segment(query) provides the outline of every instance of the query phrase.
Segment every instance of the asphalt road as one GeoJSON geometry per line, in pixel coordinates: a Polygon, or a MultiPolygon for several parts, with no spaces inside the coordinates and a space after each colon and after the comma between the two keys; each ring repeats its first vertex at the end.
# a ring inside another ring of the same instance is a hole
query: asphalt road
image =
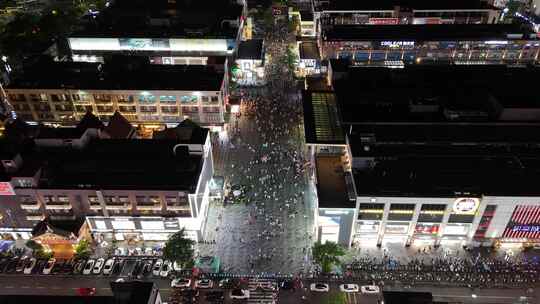
{"type": "MultiPolygon", "coordinates": [[[[20,275],[0,275],[0,294],[4,295],[23,294],[48,295],[76,295],[79,287],[95,287],[97,295],[111,295],[109,284],[111,280],[116,278],[89,275],[85,276],[39,275],[20,275]]],[[[535,304],[540,303],[540,289],[536,289],[532,294],[522,289],[489,289],[473,290],[465,288],[434,287],[430,286],[408,289],[386,286],[383,290],[396,291],[421,291],[432,292],[435,301],[441,301],[474,304],[501,304],[522,303],[535,304]],[[525,301],[520,297],[527,297],[525,301]],[[472,298],[474,293],[476,297],[472,298]]],[[[302,303],[324,304],[326,297],[333,294],[339,293],[339,282],[331,282],[330,287],[330,293],[319,293],[306,290],[290,291],[280,290],[279,295],[279,303],[291,304],[302,303]],[[301,299],[304,294],[306,300],[301,299]]],[[[375,304],[380,297],[376,295],[363,295],[359,293],[345,294],[346,304],[375,304]]],[[[155,282],[160,290],[161,296],[165,302],[172,290],[170,286],[170,280],[166,280],[154,278],[146,278],[155,282]]],[[[309,283],[305,282],[304,286],[309,287],[309,283]]]]}

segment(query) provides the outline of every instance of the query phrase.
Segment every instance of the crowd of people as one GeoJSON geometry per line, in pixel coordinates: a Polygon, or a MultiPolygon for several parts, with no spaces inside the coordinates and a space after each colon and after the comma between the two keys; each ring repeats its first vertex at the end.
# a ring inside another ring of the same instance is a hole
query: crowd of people
{"type": "Polygon", "coordinates": [[[475,253],[476,254],[450,255],[444,255],[420,258],[416,257],[404,262],[398,259],[387,256],[381,258],[371,257],[357,257],[353,263],[347,265],[347,275],[361,280],[385,283],[402,283],[406,285],[412,285],[420,283],[449,283],[472,287],[490,287],[499,286],[504,287],[519,286],[538,283],[540,271],[540,260],[537,256],[531,257],[512,258],[475,253]]]}
{"type": "MultiPolygon", "coordinates": [[[[226,147],[229,158],[225,166],[225,195],[224,206],[218,216],[219,225],[214,228],[216,235],[226,234],[242,248],[247,248],[244,263],[247,267],[231,267],[232,270],[243,271],[254,274],[272,270],[279,274],[276,265],[292,274],[306,270],[311,237],[308,212],[309,206],[306,190],[308,163],[303,137],[301,102],[292,72],[285,64],[289,39],[286,22],[275,22],[274,29],[266,38],[266,51],[269,59],[265,65],[265,87],[239,89],[241,100],[240,110],[231,121],[226,138],[215,138],[214,143],[221,149],[226,147]],[[229,205],[241,205],[246,215],[239,223],[234,223],[229,212],[236,209],[229,205]]],[[[209,236],[210,240],[216,239],[218,247],[222,245],[219,236],[209,236]]]]}

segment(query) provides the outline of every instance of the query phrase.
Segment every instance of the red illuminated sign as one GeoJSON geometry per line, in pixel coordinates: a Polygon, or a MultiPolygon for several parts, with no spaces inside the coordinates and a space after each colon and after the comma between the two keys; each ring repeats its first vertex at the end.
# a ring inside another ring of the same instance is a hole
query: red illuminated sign
{"type": "Polygon", "coordinates": [[[369,24],[376,25],[395,25],[399,24],[399,19],[397,18],[369,18],[369,24]]]}
{"type": "Polygon", "coordinates": [[[10,183],[8,182],[0,182],[0,196],[8,196],[15,195],[15,193],[10,183]]]}

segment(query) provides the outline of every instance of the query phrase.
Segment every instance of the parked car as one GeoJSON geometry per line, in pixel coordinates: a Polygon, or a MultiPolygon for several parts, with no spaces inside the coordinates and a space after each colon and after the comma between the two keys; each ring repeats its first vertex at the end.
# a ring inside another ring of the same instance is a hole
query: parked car
{"type": "Polygon", "coordinates": [[[60,271],[63,274],[68,274],[72,273],[74,266],[75,265],[73,260],[69,260],[65,262],[60,271]]]}
{"type": "Polygon", "coordinates": [[[100,274],[104,264],[105,264],[105,262],[104,258],[101,258],[97,259],[94,265],[93,270],[93,274],[100,274]]]}
{"type": "Polygon", "coordinates": [[[173,263],[173,267],[174,271],[181,271],[182,269],[182,268],[176,261],[173,263]]]}
{"type": "Polygon", "coordinates": [[[232,289],[236,286],[235,282],[231,279],[223,279],[219,281],[218,285],[220,288],[227,289],[232,289]]]}
{"type": "Polygon", "coordinates": [[[380,290],[378,286],[374,285],[363,285],[365,286],[361,286],[360,291],[361,289],[362,294],[376,294],[380,293],[380,290]]]}
{"type": "Polygon", "coordinates": [[[161,266],[160,276],[163,277],[168,277],[169,274],[172,269],[172,265],[171,261],[167,260],[165,260],[162,267],[161,266]]]}
{"type": "Polygon", "coordinates": [[[354,292],[359,292],[359,286],[356,284],[341,284],[339,287],[341,292],[349,292],[347,293],[354,292]]]}
{"type": "Polygon", "coordinates": [[[56,259],[54,258],[52,258],[48,260],[47,263],[43,269],[42,273],[45,274],[50,274],[56,262],[56,259]]]}
{"type": "Polygon", "coordinates": [[[325,283],[313,283],[310,285],[310,289],[311,291],[322,292],[328,292],[329,290],[329,284],[325,283]]]}
{"type": "Polygon", "coordinates": [[[249,290],[237,289],[233,289],[230,293],[230,298],[233,299],[249,299],[250,295],[250,291],[249,290]]]}
{"type": "Polygon", "coordinates": [[[116,275],[120,273],[122,269],[125,262],[125,259],[118,259],[113,266],[111,274],[114,275],[116,275]]]}
{"type": "Polygon", "coordinates": [[[32,273],[42,273],[43,270],[47,263],[47,260],[41,260],[43,259],[39,260],[38,260],[36,265],[33,270],[32,273]]]}
{"type": "Polygon", "coordinates": [[[182,278],[177,278],[171,281],[171,287],[180,288],[187,288],[191,286],[191,280],[182,278]]]}
{"type": "Polygon", "coordinates": [[[86,263],[86,261],[84,260],[80,260],[76,262],[74,267],[73,268],[73,274],[81,274],[86,263]]]}
{"type": "Polygon", "coordinates": [[[34,258],[32,258],[28,260],[25,267],[23,271],[24,274],[31,274],[33,269],[35,266],[37,262],[38,261],[34,258]]]}
{"type": "Polygon", "coordinates": [[[65,263],[64,261],[58,261],[58,263],[57,261],[51,271],[52,274],[56,274],[60,273],[65,263]]]}
{"type": "Polygon", "coordinates": [[[87,275],[91,273],[95,263],[95,260],[91,259],[90,259],[87,261],[82,273],[85,275],[87,275]]]}
{"type": "Polygon", "coordinates": [[[153,275],[155,276],[159,276],[160,274],[161,268],[163,264],[163,260],[162,259],[158,259],[154,265],[153,271],[153,275]]]}
{"type": "Polygon", "coordinates": [[[213,283],[211,280],[207,279],[200,279],[202,280],[197,280],[195,283],[195,288],[204,289],[208,289],[213,287],[213,283]]]}
{"type": "Polygon", "coordinates": [[[15,257],[13,259],[12,257],[6,265],[4,269],[4,273],[14,273],[16,269],[19,259],[20,258],[15,257]]]}
{"type": "Polygon", "coordinates": [[[115,263],[115,259],[113,258],[106,260],[105,264],[103,268],[103,274],[106,275],[110,275],[112,271],[113,267],[115,263]]]}
{"type": "Polygon", "coordinates": [[[281,282],[280,287],[281,289],[286,290],[294,290],[295,288],[294,282],[289,280],[281,282]]]}

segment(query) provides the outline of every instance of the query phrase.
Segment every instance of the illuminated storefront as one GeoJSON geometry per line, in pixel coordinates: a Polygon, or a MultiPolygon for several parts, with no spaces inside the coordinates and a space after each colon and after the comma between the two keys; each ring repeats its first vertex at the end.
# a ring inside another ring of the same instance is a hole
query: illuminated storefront
{"type": "Polygon", "coordinates": [[[374,64],[383,64],[387,62],[420,63],[447,62],[453,62],[457,64],[486,63],[533,63],[539,61],[540,41],[536,34],[521,31],[513,35],[514,28],[501,27],[500,25],[485,25],[468,30],[466,36],[458,37],[451,31],[461,31],[458,29],[454,29],[454,25],[411,25],[395,27],[380,26],[360,27],[330,27],[322,35],[321,47],[323,58],[330,59],[348,59],[357,65],[374,64]]]}

